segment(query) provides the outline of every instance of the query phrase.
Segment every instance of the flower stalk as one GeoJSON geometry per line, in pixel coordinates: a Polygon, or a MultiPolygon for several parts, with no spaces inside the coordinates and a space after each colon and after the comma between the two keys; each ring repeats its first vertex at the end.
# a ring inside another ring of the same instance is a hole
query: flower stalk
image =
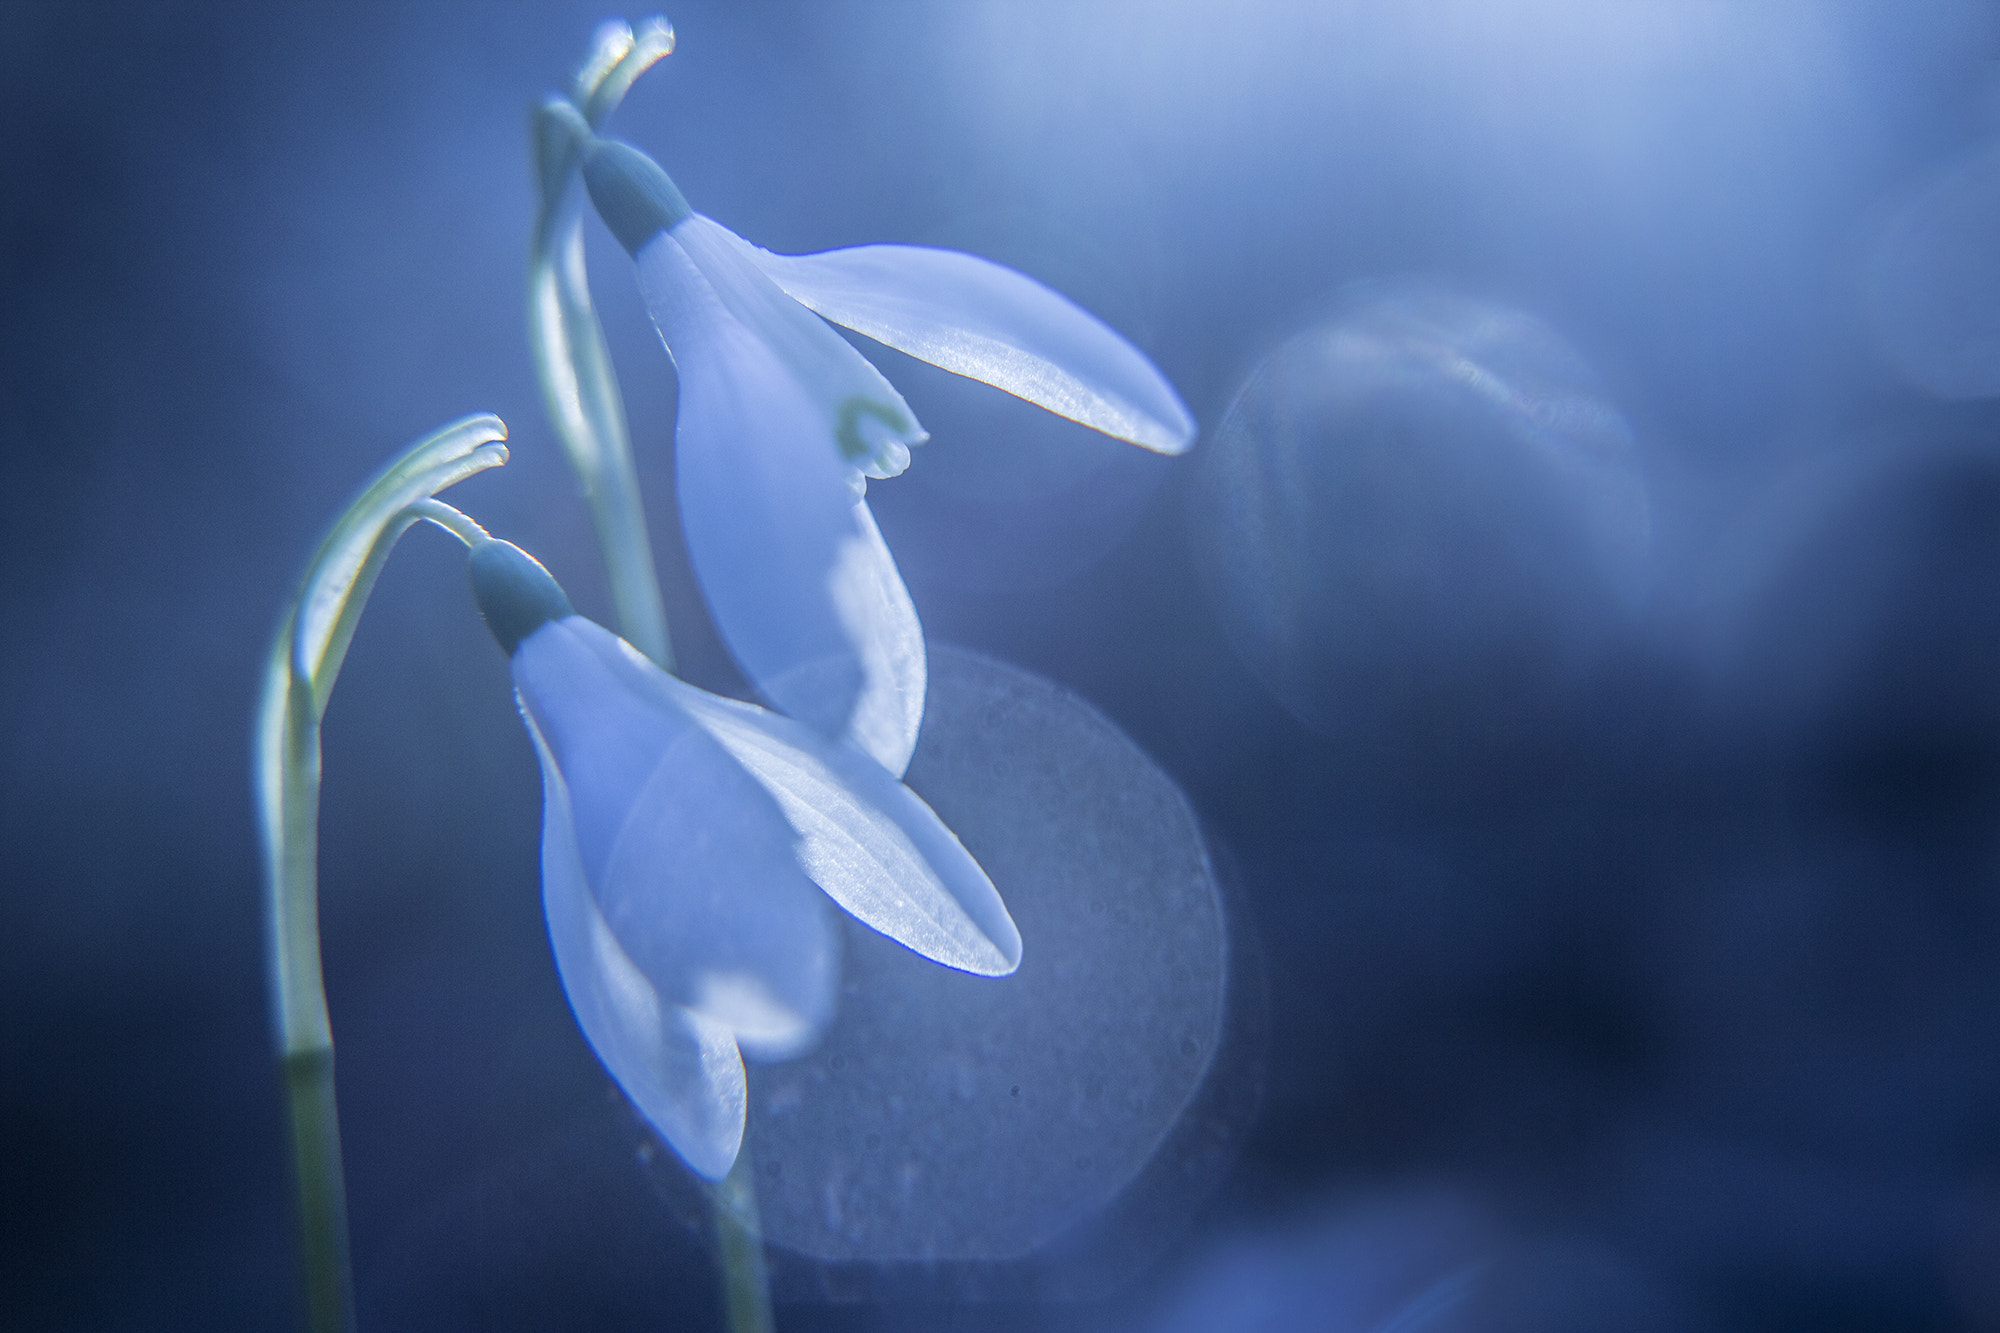
{"type": "Polygon", "coordinates": [[[253,765],[265,863],[268,978],[291,1130],[307,1325],[315,1333],[346,1333],[354,1328],[354,1306],[334,1073],[333,1047],[321,963],[316,867],[321,763],[321,721],[363,607],[395,541],[419,518],[442,519],[426,507],[436,493],[507,458],[504,423],[482,414],[452,424],[421,440],[379,473],[330,530],[309,564],[271,644],[257,719],[253,765]]]}
{"type": "Polygon", "coordinates": [[[723,1273],[725,1305],[731,1333],[775,1333],[754,1185],[754,1169],[748,1152],[739,1154],[727,1176],[712,1187],[712,1204],[723,1273]]]}
{"type": "Polygon", "coordinates": [[[599,29],[593,53],[579,72],[571,98],[552,96],[534,112],[533,137],[540,197],[529,261],[527,322],[532,356],[557,436],[581,485],[603,556],[621,635],[664,669],[673,669],[671,645],[636,476],[622,399],[600,322],[590,298],[584,250],[578,176],[584,149],[641,73],[673,50],[673,31],[664,19],[654,18],[635,30],[619,21],[599,29]]]}

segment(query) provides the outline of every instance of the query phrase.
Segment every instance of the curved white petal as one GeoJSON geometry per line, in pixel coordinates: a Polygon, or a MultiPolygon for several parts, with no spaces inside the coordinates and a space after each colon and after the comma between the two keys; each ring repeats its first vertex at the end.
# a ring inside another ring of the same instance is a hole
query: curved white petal
{"type": "Polygon", "coordinates": [[[857,649],[863,669],[863,684],[842,739],[873,758],[897,778],[904,774],[915,748],[922,721],[927,687],[927,659],[921,624],[912,601],[865,500],[855,506],[859,537],[843,546],[830,585],[837,613],[857,649]]]}
{"type": "Polygon", "coordinates": [[[530,715],[529,726],[541,763],[544,791],[542,870],[545,914],[559,974],[576,1018],[591,1046],[619,1086],[690,1167],[708,1179],[722,1179],[737,1157],[745,1125],[747,1097],[745,1074],[735,1040],[725,1025],[662,1000],[655,986],[623,950],[592,898],[577,848],[569,795],[559,766],[530,715]]]}
{"type": "Polygon", "coordinates": [[[542,625],[517,646],[511,663],[519,697],[569,798],[566,827],[591,900],[619,950],[667,1006],[683,1006],[725,1026],[754,1054],[794,1052],[812,1039],[831,1016],[837,983],[839,945],[823,899],[796,863],[792,828],[766,790],[675,701],[658,690],[635,689],[625,672],[607,667],[591,638],[606,633],[578,616],[542,625]]]}
{"type": "Polygon", "coordinates": [[[1015,271],[965,253],[920,247],[873,245],[799,256],[776,255],[730,237],[782,290],[823,317],[932,364],[993,385],[1085,425],[1163,454],[1185,452],[1195,436],[1195,423],[1170,384],[1142,352],[1100,320],[1055,291],[1015,271]]]}
{"type": "MultiPolygon", "coordinates": [[[[908,466],[909,450],[927,437],[903,398],[865,357],[778,287],[756,261],[756,249],[710,218],[697,214],[680,222],[668,234],[731,316],[764,340],[822,414],[830,437],[845,460],[872,477],[894,476],[908,466]]],[[[643,285],[647,267],[643,248],[639,258],[643,285]]]]}
{"type": "Polygon", "coordinates": [[[671,700],[707,729],[774,797],[799,835],[797,855],[807,874],[835,901],[863,922],[932,960],[979,975],[1006,976],[1019,966],[1022,938],[991,881],[955,836],[922,800],[869,758],[790,719],[749,704],[720,698],[664,674],[622,640],[585,620],[565,621],[638,690],[654,691],[671,700]]]}
{"type": "Polygon", "coordinates": [[[717,234],[722,230],[698,216],[649,242],[638,254],[641,288],[681,375],[676,448],[677,483],[689,556],[720,634],[751,681],[781,709],[832,736],[847,735],[887,762],[912,741],[922,706],[921,630],[902,582],[851,482],[853,471],[834,439],[840,428],[827,386],[847,360],[880,377],[823,323],[781,294],[717,234]],[[718,288],[681,241],[715,252],[707,257],[725,281],[718,288]],[[839,351],[821,358],[795,326],[804,324],[839,351]]]}

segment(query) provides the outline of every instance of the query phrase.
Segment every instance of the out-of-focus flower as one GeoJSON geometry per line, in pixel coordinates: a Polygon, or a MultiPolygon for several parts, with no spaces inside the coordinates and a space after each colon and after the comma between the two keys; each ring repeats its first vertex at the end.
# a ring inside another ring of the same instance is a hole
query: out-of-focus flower
{"type": "Polygon", "coordinates": [[[1195,425],[1172,388],[1139,350],[1068,299],[1012,270],[957,252],[883,244],[802,256],[771,255],[691,210],[666,173],[636,148],[616,141],[593,140],[582,171],[596,209],[636,261],[645,302],[679,370],[676,478],[689,554],[721,634],[752,681],[786,713],[853,744],[899,775],[907,764],[922,715],[925,674],[923,640],[912,603],[863,499],[864,478],[897,475],[926,434],[898,392],[824,321],[831,320],[942,368],[987,382],[1106,433],[1167,454],[1185,450],[1195,425]]]}
{"type": "Polygon", "coordinates": [[[838,937],[820,889],[866,923],[937,962],[985,975],[1006,975],[1020,963],[1021,939],[990,881],[930,809],[872,760],[796,722],[707,694],[669,676],[616,636],[575,614],[562,590],[538,563],[508,543],[488,541],[472,551],[471,574],[482,614],[505,651],[544,779],[543,881],[545,909],[560,976],[586,1038],[626,1093],[696,1172],[719,1180],[735,1160],[744,1128],[746,1089],[741,1056],[782,1059],[809,1044],[832,1016],[838,978],[838,937]]]}

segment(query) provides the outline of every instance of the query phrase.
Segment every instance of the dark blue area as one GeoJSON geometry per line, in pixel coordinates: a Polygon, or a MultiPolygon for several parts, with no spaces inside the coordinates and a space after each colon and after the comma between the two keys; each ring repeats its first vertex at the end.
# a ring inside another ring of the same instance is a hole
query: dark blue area
{"type": "MultiPolygon", "coordinates": [[[[1257,20],[1225,7],[768,1],[677,8],[680,51],[639,83],[613,128],[664,163],[696,209],[781,252],[887,240],[974,249],[1058,285],[1141,343],[1212,430],[1249,367],[1362,280],[1417,272],[1537,314],[1581,348],[1634,428],[1654,495],[1655,595],[1590,676],[1510,728],[1321,740],[1263,694],[1203,599],[1189,530],[1204,513],[1195,461],[1081,464],[1044,508],[963,460],[1016,420],[884,359],[947,457],[870,491],[930,632],[1052,676],[1100,706],[1184,786],[1231,871],[1231,908],[1262,956],[1266,1085],[1231,1176],[1172,1251],[1104,1305],[792,1303],[784,1329],[1119,1327],[1151,1318],[1230,1237],[1282,1235],[1303,1212],[1418,1187],[1472,1201],[1477,1232],[1386,1311],[1465,1258],[1498,1257],[1466,1327],[1940,1330],[2000,1325],[2000,403],[1936,403],[1897,383],[1870,352],[1853,276],[1873,227],[1911,179],[1995,133],[1996,19],[1976,6],[1804,3],[1760,24],[1713,3],[1639,5],[1659,30],[1620,37],[1593,5],[1522,5],[1520,23],[1355,41],[1324,5],[1257,20]],[[1100,466],[1110,545],[1090,528],[1100,466]]],[[[0,1321],[17,1328],[276,1328],[295,1308],[278,1074],[269,1051],[247,738],[261,660],[279,607],[324,524],[394,449],[467,411],[507,420],[514,460],[451,497],[547,564],[585,614],[609,618],[593,540],[541,409],[520,318],[533,198],[527,116],[606,15],[581,4],[68,5],[21,0],[0,19],[0,1143],[0,1321]]],[[[377,589],[327,719],[321,884],[363,1328],[719,1328],[705,1233],[575,1030],[549,958],[538,897],[536,765],[450,539],[413,530],[377,589]]],[[[592,272],[628,399],[656,536],[672,551],[671,378],[611,235],[590,224],[592,272]]],[[[690,676],[729,672],[676,560],[661,571],[690,676]]]]}

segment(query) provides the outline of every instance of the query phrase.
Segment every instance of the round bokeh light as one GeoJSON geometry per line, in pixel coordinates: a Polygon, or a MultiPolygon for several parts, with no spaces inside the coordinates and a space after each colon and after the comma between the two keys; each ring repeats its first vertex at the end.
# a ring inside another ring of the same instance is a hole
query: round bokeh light
{"type": "Polygon", "coordinates": [[[958,834],[998,885],[1024,938],[1023,964],[1011,978],[981,978],[945,969],[850,921],[839,1013],[820,1045],[797,1061],[751,1067],[748,1138],[766,1241],[821,1261],[1001,1261],[1025,1257],[1102,1210],[1140,1173],[1197,1094],[1223,1035],[1229,964],[1223,903],[1193,812],[1175,783],[1099,712],[1050,681],[973,653],[933,646],[928,711],[908,780],[958,834]]]}
{"type": "Polygon", "coordinates": [[[1649,503],[1629,426],[1603,398],[1585,362],[1539,319],[1420,282],[1362,287],[1330,318],[1281,344],[1250,372],[1205,450],[1194,518],[1204,577],[1233,643],[1268,690],[1305,725],[1336,739],[1428,738],[1447,744],[1530,729],[1602,660],[1641,593],[1650,539],[1649,503]]]}

